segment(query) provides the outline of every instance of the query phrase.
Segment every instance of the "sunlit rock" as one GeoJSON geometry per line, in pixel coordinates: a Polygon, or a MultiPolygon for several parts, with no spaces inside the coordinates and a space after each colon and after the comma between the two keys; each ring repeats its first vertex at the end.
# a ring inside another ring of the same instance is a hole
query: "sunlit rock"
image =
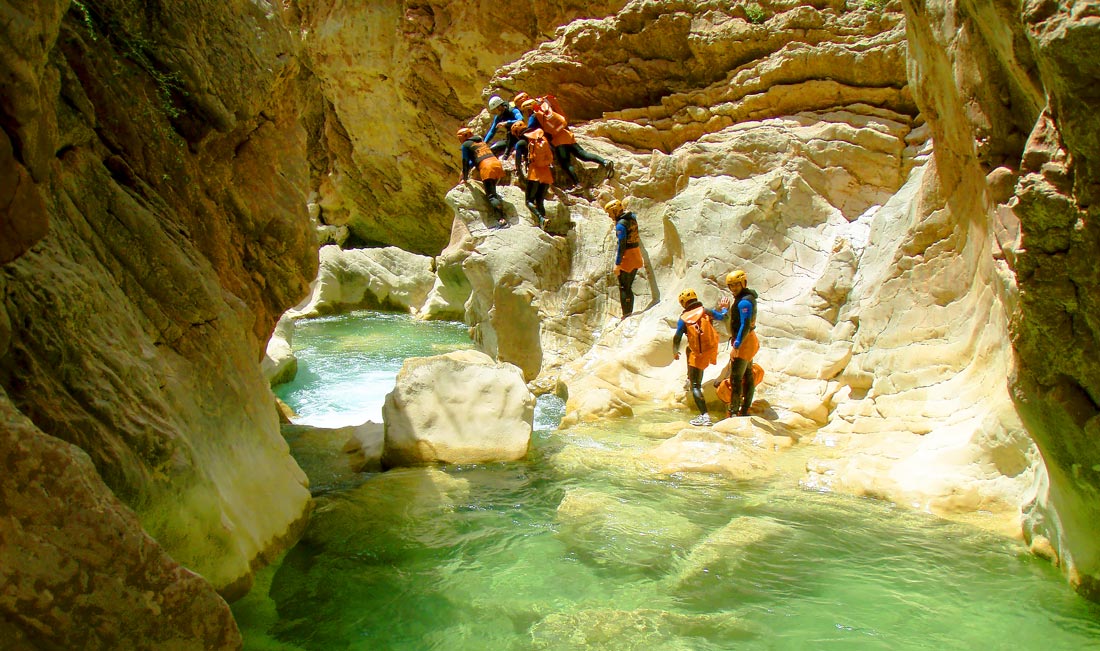
{"type": "MultiPolygon", "coordinates": [[[[645,453],[645,458],[653,462],[662,473],[670,474],[681,472],[714,473],[737,479],[752,479],[764,477],[774,472],[772,461],[773,451],[769,443],[724,432],[716,428],[696,427],[681,430],[678,434],[645,453]]],[[[742,417],[730,420],[750,420],[742,417]]]]}
{"type": "Polygon", "coordinates": [[[385,427],[385,446],[382,463],[388,467],[426,463],[477,463],[518,460],[526,456],[531,437],[535,398],[526,387],[519,369],[510,364],[494,362],[489,356],[477,351],[464,350],[433,357],[407,359],[398,374],[394,390],[386,396],[383,412],[385,427]]]}
{"type": "Polygon", "coordinates": [[[350,436],[343,448],[343,452],[348,455],[351,468],[354,472],[372,472],[381,470],[381,462],[384,449],[385,433],[384,426],[378,423],[368,422],[362,425],[351,428],[350,436]]]}
{"type": "Polygon", "coordinates": [[[285,314],[276,324],[275,329],[268,341],[264,357],[261,361],[261,370],[268,383],[272,386],[292,381],[297,373],[297,358],[293,351],[292,344],[294,328],[294,320],[285,314]]]}
{"type": "Polygon", "coordinates": [[[395,247],[368,249],[342,249],[337,246],[325,246],[320,249],[320,268],[309,299],[303,306],[295,309],[295,317],[305,317],[360,308],[377,308],[415,313],[423,306],[435,281],[432,258],[407,252],[395,247]]]}

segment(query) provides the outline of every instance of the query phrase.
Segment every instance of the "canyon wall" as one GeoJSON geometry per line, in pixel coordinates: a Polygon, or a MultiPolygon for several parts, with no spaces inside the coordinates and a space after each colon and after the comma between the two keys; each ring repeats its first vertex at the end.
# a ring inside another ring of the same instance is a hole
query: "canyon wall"
{"type": "Polygon", "coordinates": [[[319,114],[307,123],[315,138],[310,157],[315,203],[321,223],[348,226],[354,244],[390,244],[416,253],[437,254],[447,242],[452,220],[442,198],[458,177],[458,147],[452,134],[466,119],[484,109],[488,96],[483,91],[485,82],[500,67],[550,37],[558,27],[581,17],[606,15],[623,6],[627,0],[560,0],[502,5],[493,1],[410,0],[402,2],[356,3],[339,0],[295,0],[303,50],[325,98],[319,114]]]}
{"type": "Polygon", "coordinates": [[[316,271],[316,245],[306,210],[309,173],[301,108],[309,87],[298,64],[296,45],[274,4],[202,1],[179,6],[125,0],[4,4],[0,43],[0,197],[0,389],[0,455],[5,459],[0,530],[0,635],[7,648],[239,648],[240,637],[224,600],[247,591],[253,570],[294,541],[307,518],[310,499],[305,477],[289,455],[258,360],[279,315],[303,297],[316,271]]]}
{"type": "Polygon", "coordinates": [[[426,308],[427,316],[463,314],[482,348],[521,367],[535,386],[572,395],[569,419],[627,413],[642,404],[683,404],[682,368],[672,364],[669,341],[677,312],[675,293],[691,285],[710,303],[719,297],[725,272],[741,266],[760,293],[766,407],[789,425],[814,429],[818,454],[807,467],[805,485],[877,496],[938,513],[997,513],[997,527],[1024,537],[1061,565],[1081,593],[1095,596],[1095,460],[1094,300],[1095,270],[1085,262],[1097,239],[1088,215],[1093,190],[1091,99],[1095,3],[1033,3],[1016,9],[993,3],[914,3],[774,2],[753,6],[724,3],[631,2],[615,13],[566,24],[552,39],[501,67],[479,94],[556,93],[587,149],[617,161],[616,179],[604,183],[594,168],[582,173],[582,189],[551,193],[552,235],[533,230],[518,188],[504,187],[508,218],[525,227],[495,234],[486,229],[484,200],[476,186],[456,187],[446,199],[457,217],[450,243],[437,260],[438,285],[426,308]],[[619,324],[610,261],[610,224],[598,207],[614,196],[638,214],[649,265],[636,284],[643,313],[619,324]]]}

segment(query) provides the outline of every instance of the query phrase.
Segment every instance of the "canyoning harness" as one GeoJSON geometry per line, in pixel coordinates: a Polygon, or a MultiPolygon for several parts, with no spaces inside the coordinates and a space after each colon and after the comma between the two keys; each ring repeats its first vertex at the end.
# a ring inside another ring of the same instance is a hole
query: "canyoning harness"
{"type": "Polygon", "coordinates": [[[755,330],[757,313],[757,308],[756,301],[758,297],[758,292],[748,288],[743,288],[738,294],[734,302],[731,318],[731,343],[738,342],[742,340],[745,334],[755,330]],[[747,324],[743,323],[743,315],[741,314],[740,305],[743,300],[750,304],[750,310],[747,324]]]}

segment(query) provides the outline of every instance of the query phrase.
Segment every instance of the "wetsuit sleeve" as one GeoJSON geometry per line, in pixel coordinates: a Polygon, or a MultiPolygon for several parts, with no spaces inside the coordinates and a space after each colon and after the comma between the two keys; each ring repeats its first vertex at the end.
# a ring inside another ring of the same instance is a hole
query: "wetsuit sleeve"
{"type": "Polygon", "coordinates": [[[489,143],[493,135],[496,131],[500,123],[504,116],[500,114],[497,114],[492,121],[487,131],[482,138],[483,142],[489,143]]]}
{"type": "Polygon", "coordinates": [[[681,340],[686,332],[686,323],[680,318],[677,323],[677,328],[674,336],[673,343],[674,353],[678,353],[681,340]]]}
{"type": "Polygon", "coordinates": [[[471,148],[464,142],[461,148],[462,154],[462,177],[464,181],[468,179],[469,172],[473,165],[474,161],[471,148]]]}
{"type": "Polygon", "coordinates": [[[517,166],[525,163],[527,158],[527,149],[528,149],[526,140],[521,138],[517,142],[514,149],[516,157],[516,162],[517,166]]]}
{"type": "Polygon", "coordinates": [[[734,348],[739,348],[744,336],[748,331],[749,320],[751,316],[752,306],[751,302],[743,299],[737,305],[741,320],[740,327],[733,342],[734,348]]]}
{"type": "Polygon", "coordinates": [[[527,129],[539,128],[540,124],[538,121],[537,117],[533,112],[527,122],[527,129]]]}
{"type": "Polygon", "coordinates": [[[624,251],[624,246],[628,235],[626,225],[620,221],[617,222],[615,227],[617,242],[617,250],[615,262],[616,266],[621,263],[624,251]]]}
{"type": "Polygon", "coordinates": [[[707,310],[715,321],[724,321],[728,314],[728,310],[720,309],[707,310]]]}

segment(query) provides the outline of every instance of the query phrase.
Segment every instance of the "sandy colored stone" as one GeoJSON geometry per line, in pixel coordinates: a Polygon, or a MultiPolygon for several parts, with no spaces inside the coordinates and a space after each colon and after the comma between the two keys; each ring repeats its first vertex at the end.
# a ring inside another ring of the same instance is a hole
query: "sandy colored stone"
{"type": "Polygon", "coordinates": [[[385,446],[382,461],[386,467],[438,462],[447,463],[483,463],[493,461],[514,461],[526,456],[531,439],[535,397],[526,387],[517,368],[511,364],[495,362],[487,355],[478,351],[465,350],[432,357],[407,359],[398,373],[394,390],[387,395],[383,409],[385,428],[385,446]]]}
{"type": "Polygon", "coordinates": [[[407,252],[395,247],[344,250],[334,244],[320,248],[320,267],[308,302],[294,310],[294,316],[298,318],[362,308],[391,310],[415,313],[422,307],[435,281],[432,258],[407,252]]]}
{"type": "MultiPolygon", "coordinates": [[[[0,350],[0,374],[13,406],[43,434],[83,450],[110,491],[135,512],[141,526],[164,553],[231,598],[248,589],[253,571],[288,547],[303,528],[311,502],[304,475],[291,458],[258,360],[280,314],[303,297],[316,269],[314,238],[304,205],[309,178],[296,46],[280,16],[253,4],[158,7],[112,1],[99,3],[87,21],[77,5],[41,2],[16,8],[6,5],[0,83],[6,137],[0,147],[0,167],[6,168],[0,228],[4,266],[2,322],[11,326],[0,350]]],[[[108,584],[159,580],[159,590],[173,590],[162,562],[127,568],[96,556],[112,553],[113,533],[103,530],[82,532],[93,549],[82,562],[104,568],[98,580],[72,584],[71,599],[110,600],[108,584]]],[[[103,611],[102,630],[151,630],[161,621],[120,594],[117,609],[103,611]]],[[[194,639],[177,644],[201,648],[206,616],[196,610],[184,617],[195,627],[194,639]]],[[[75,513],[99,488],[74,486],[68,502],[75,513]]],[[[43,516],[62,522],[72,514],[53,502],[43,516]]],[[[132,647],[122,632],[116,641],[106,634],[98,648],[132,647]]],[[[223,616],[224,605],[202,598],[212,623],[223,616]]],[[[182,594],[195,594],[183,574],[175,573],[182,594]]]]}

